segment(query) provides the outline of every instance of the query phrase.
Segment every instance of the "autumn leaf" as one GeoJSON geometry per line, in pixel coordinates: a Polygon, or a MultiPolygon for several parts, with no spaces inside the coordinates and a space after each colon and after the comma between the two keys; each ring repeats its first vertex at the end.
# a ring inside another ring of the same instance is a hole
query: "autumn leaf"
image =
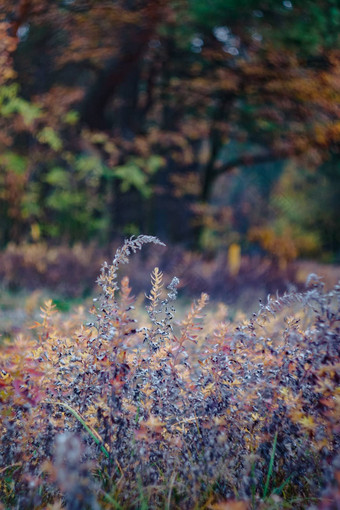
{"type": "Polygon", "coordinates": [[[248,510],[249,508],[249,503],[244,501],[224,500],[226,501],[217,502],[219,503],[210,504],[208,508],[212,510],[248,510]]]}
{"type": "Polygon", "coordinates": [[[161,421],[158,417],[151,415],[148,419],[148,420],[140,422],[141,426],[147,427],[150,431],[157,433],[161,433],[162,432],[165,425],[165,422],[161,421]]]}
{"type": "Polygon", "coordinates": [[[318,425],[315,422],[313,417],[311,416],[303,416],[296,422],[298,423],[305,429],[311,432],[313,432],[317,429],[318,425]]]}

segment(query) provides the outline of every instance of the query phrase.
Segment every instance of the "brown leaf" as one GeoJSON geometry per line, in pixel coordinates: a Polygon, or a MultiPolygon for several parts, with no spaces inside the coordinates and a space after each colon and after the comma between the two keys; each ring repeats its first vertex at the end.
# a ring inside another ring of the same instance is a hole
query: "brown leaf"
{"type": "Polygon", "coordinates": [[[226,500],[216,503],[215,503],[209,506],[209,509],[216,510],[248,510],[249,508],[248,502],[244,501],[226,500]]]}

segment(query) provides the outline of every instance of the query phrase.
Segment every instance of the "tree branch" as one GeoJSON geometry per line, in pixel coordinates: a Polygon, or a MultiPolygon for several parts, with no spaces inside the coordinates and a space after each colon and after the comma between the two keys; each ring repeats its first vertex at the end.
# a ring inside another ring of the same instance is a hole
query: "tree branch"
{"type": "Polygon", "coordinates": [[[277,150],[279,151],[272,150],[265,153],[255,154],[252,155],[248,154],[232,160],[228,162],[222,166],[214,170],[214,179],[225,173],[227,173],[238,167],[245,166],[251,166],[256,164],[267,163],[285,159],[292,156],[297,155],[297,152],[292,149],[290,150],[277,150]]]}
{"type": "Polygon", "coordinates": [[[155,29],[161,18],[161,11],[166,3],[159,0],[148,0],[141,12],[143,23],[138,27],[133,27],[129,30],[125,27],[124,37],[120,37],[124,41],[120,49],[118,56],[111,60],[103,71],[100,72],[94,85],[87,95],[83,104],[82,113],[82,120],[91,128],[103,128],[105,108],[112,97],[116,94],[118,89],[128,78],[132,70],[141,59],[144,54],[148,44],[154,33],[155,29]]]}
{"type": "Polygon", "coordinates": [[[15,16],[11,23],[11,31],[13,36],[17,37],[17,34],[18,30],[23,23],[25,23],[26,19],[28,18],[31,6],[31,1],[29,0],[21,0],[18,5],[17,7],[15,16]]]}

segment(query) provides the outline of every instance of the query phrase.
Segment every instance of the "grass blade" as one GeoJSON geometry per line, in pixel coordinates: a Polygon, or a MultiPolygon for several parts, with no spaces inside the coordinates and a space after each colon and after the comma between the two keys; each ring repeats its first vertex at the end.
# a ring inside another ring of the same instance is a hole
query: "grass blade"
{"type": "Polygon", "coordinates": [[[278,487],[273,490],[273,494],[275,494],[279,495],[287,484],[289,483],[294,473],[293,473],[278,487]]]}
{"type": "Polygon", "coordinates": [[[275,453],[276,449],[278,433],[277,431],[275,434],[272,451],[271,455],[270,460],[267,477],[264,489],[263,496],[264,500],[267,496],[269,485],[273,469],[275,453]]]}
{"type": "Polygon", "coordinates": [[[96,431],[89,427],[85,421],[78,412],[73,409],[72,407],[65,403],[61,402],[48,402],[55,405],[59,405],[63,407],[69,411],[82,425],[92,438],[95,442],[100,448],[107,458],[110,458],[110,454],[103,444],[103,441],[99,434],[96,431]]]}
{"type": "Polygon", "coordinates": [[[107,501],[112,505],[115,510],[123,510],[123,508],[116,500],[103,490],[101,489],[103,496],[106,500],[107,501]]]}

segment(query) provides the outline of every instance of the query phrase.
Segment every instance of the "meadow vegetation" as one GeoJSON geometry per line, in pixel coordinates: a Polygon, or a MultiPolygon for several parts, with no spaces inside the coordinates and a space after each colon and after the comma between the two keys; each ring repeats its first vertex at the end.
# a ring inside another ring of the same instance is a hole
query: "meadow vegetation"
{"type": "Polygon", "coordinates": [[[268,298],[250,318],[237,324],[226,321],[226,308],[222,305],[213,313],[204,313],[209,297],[204,293],[191,306],[183,319],[177,320],[175,307],[179,283],[176,277],[166,283],[160,268],[154,267],[146,294],[146,317],[135,303],[127,276],[118,277],[118,267],[128,262],[128,257],[148,243],[163,245],[156,237],[142,235],[128,240],[117,251],[111,264],[103,263],[98,280],[101,291],[92,308],[89,323],[80,312],[66,318],[60,315],[50,300],[41,309],[41,319],[11,341],[5,342],[0,351],[0,474],[0,507],[23,509],[195,509],[232,510],[288,508],[335,509],[340,497],[339,419],[340,411],[339,371],[339,318],[340,284],[325,292],[321,279],[312,273],[308,278],[305,290],[268,298]]]}
{"type": "Polygon", "coordinates": [[[110,0],[1,0],[0,30],[0,509],[94,510],[99,509],[267,510],[277,508],[339,510],[340,491],[339,426],[339,265],[317,268],[317,264],[340,264],[340,5],[338,0],[110,0]],[[118,269],[143,247],[121,274],[118,269]],[[116,239],[127,238],[122,248],[116,239]]]}

